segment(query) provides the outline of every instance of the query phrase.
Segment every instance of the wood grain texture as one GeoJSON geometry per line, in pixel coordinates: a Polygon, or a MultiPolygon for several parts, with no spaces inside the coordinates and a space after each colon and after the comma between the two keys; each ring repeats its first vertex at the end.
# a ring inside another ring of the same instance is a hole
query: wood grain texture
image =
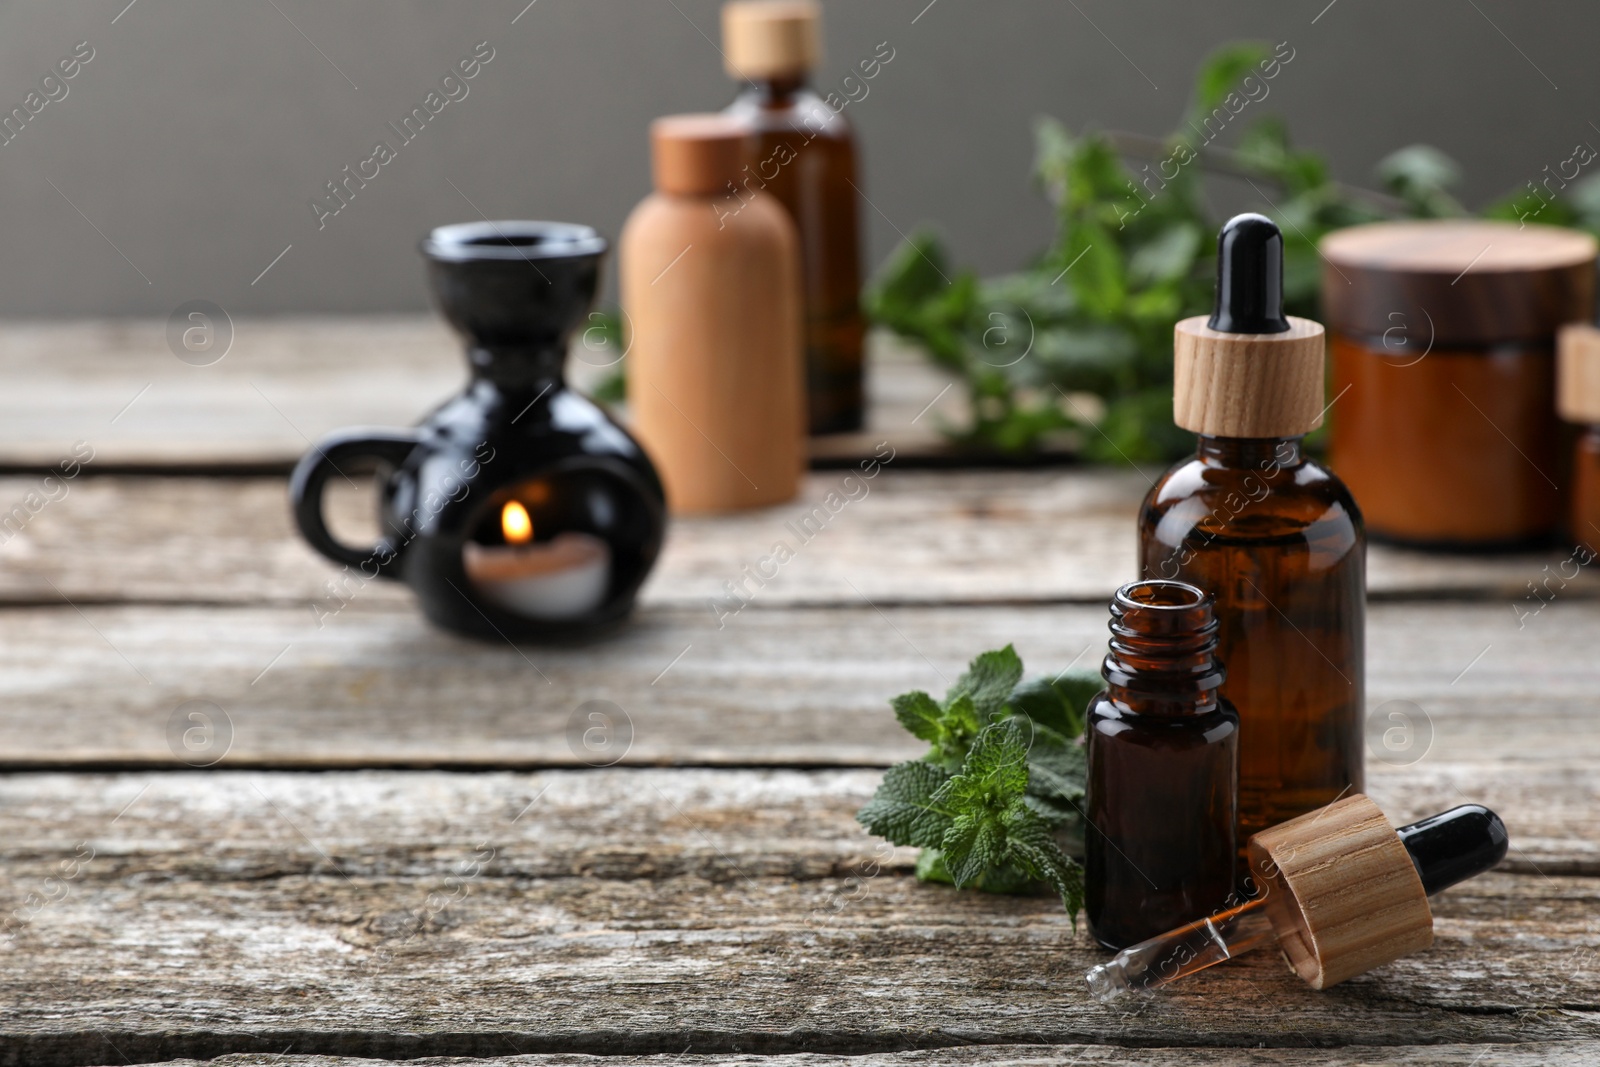
{"type": "Polygon", "coordinates": [[[1174,329],[1174,422],[1182,428],[1204,435],[1234,438],[1266,438],[1304,435],[1321,424],[1324,410],[1324,330],[1318,322],[1290,316],[1288,331],[1270,334],[1238,334],[1211,329],[1206,315],[1179,320],[1174,329]]]}
{"type": "Polygon", "coordinates": [[[1484,345],[1503,342],[1549,340],[1564,323],[1592,321],[1594,305],[1596,240],[1587,233],[1557,227],[1475,219],[1435,219],[1385,222],[1346,228],[1325,236],[1321,242],[1324,315],[1330,330],[1373,338],[1388,336],[1414,339],[1418,349],[1438,344],[1484,345]]]}
{"type": "MultiPolygon", "coordinates": [[[[0,333],[0,379],[8,384],[0,399],[0,467],[46,467],[55,465],[80,440],[92,445],[99,468],[271,469],[286,472],[315,439],[334,429],[354,425],[408,426],[460,388],[467,376],[459,343],[439,320],[430,316],[246,319],[234,323],[232,349],[210,366],[192,366],[173,355],[162,320],[8,322],[0,333]]],[[[964,422],[967,399],[952,377],[893,339],[877,334],[869,340],[867,431],[816,439],[813,455],[836,464],[871,454],[873,445],[887,435],[908,455],[947,460],[961,455],[937,430],[942,419],[964,422]]],[[[584,350],[579,344],[569,361],[569,378],[577,388],[590,388],[617,363],[609,352],[584,350]]]]}
{"type": "MultiPolygon", "coordinates": [[[[132,773],[30,772],[0,777],[0,856],[11,873],[49,872],[83,840],[95,851],[89,878],[219,881],[338,874],[371,878],[411,878],[447,872],[487,840],[495,851],[493,870],[505,877],[639,879],[687,877],[712,881],[844,877],[875,862],[887,870],[910,873],[913,852],[901,849],[891,858],[853,819],[881,781],[882,770],[753,770],[685,768],[615,768],[527,772],[347,771],[338,773],[234,771],[221,768],[202,775],[157,771],[132,773]]],[[[1554,877],[1600,874],[1600,861],[1589,814],[1597,797],[1579,762],[1487,775],[1479,764],[1441,764],[1376,775],[1371,795],[1393,822],[1404,824],[1472,798],[1504,813],[1513,846],[1500,871],[1554,877]]]]}
{"type": "MultiPolygon", "coordinates": [[[[1133,1048],[1099,1045],[982,1045],[873,1055],[872,1062],[897,1067],[921,1067],[928,1064],[977,1065],[984,1067],[1059,1067],[1066,1065],[1118,1064],[1133,1067],[1276,1067],[1290,1063],[1307,1067],[1371,1067],[1380,1063],[1408,1067],[1461,1067],[1476,1062],[1484,1067],[1548,1067],[1553,1064],[1587,1067],[1600,1063],[1600,1043],[1580,1040],[1565,1042],[1498,1043],[1491,1049],[1480,1045],[1388,1046],[1380,1048],[1292,1049],[1133,1048]]],[[[750,1054],[696,1055],[692,1051],[678,1055],[650,1057],[563,1054],[441,1059],[430,1057],[406,1061],[409,1067],[662,1067],[666,1064],[702,1067],[856,1067],[863,1061],[859,1057],[806,1053],[772,1056],[750,1054]]],[[[233,1054],[204,1062],[211,1067],[251,1067],[281,1064],[285,1067],[371,1067],[394,1062],[358,1058],[285,1055],[233,1054]]],[[[152,1067],[205,1067],[198,1060],[166,1061],[152,1067]]]]}
{"type": "Polygon", "coordinates": [[[1099,1044],[1180,1048],[1363,1046],[1379,1062],[1387,1045],[1600,1041],[1600,928],[1592,921],[1600,881],[1498,871],[1439,895],[1436,946],[1320,994],[1308,989],[1272,953],[1255,953],[1151,998],[1105,1007],[1088,1002],[1081,971],[1103,957],[1051,899],[991,897],[916,883],[906,872],[909,854],[884,859],[848,817],[876,776],[866,772],[613,770],[515,775],[368,772],[325,775],[218,772],[206,775],[19,775],[0,780],[0,899],[23,901],[86,842],[95,852],[0,950],[0,1063],[97,1063],[256,1051],[404,1057],[534,1052],[681,1053],[879,1052],[983,1043],[1099,1044]]]}
{"type": "Polygon", "coordinates": [[[1374,968],[1428,948],[1432,941],[1432,917],[1427,894],[1409,852],[1379,806],[1366,795],[1354,794],[1314,811],[1258,832],[1248,842],[1249,865],[1279,891],[1268,895],[1267,909],[1284,956],[1313,988],[1323,990],[1374,968]]]}
{"type": "MultiPolygon", "coordinates": [[[[938,472],[896,469],[893,461],[866,479],[859,468],[811,473],[794,504],[739,515],[678,519],[670,526],[663,556],[641,595],[644,605],[694,607],[712,614],[712,599],[737,608],[724,583],[741,584],[751,610],[798,605],[949,603],[1102,603],[1134,573],[1134,520],[1149,483],[1137,472],[1096,470],[938,472]],[[775,569],[762,563],[781,541],[796,553],[770,580],[752,579],[745,569],[775,569]]],[[[0,603],[198,603],[261,603],[338,605],[342,571],[308,549],[291,528],[285,486],[281,478],[84,477],[47,485],[41,476],[0,477],[0,603]]],[[[1428,554],[1373,545],[1369,554],[1369,591],[1377,599],[1467,597],[1501,601],[1501,611],[1537,609],[1544,600],[1600,596],[1600,577],[1591,566],[1563,585],[1570,546],[1510,555],[1476,556],[1428,554]]],[[[375,530],[371,481],[358,475],[349,484],[335,478],[327,497],[331,525],[352,544],[372,540],[375,530]]],[[[362,601],[409,611],[409,592],[391,583],[369,583],[356,595],[362,601]]]]}
{"type": "MultiPolygon", "coordinates": [[[[1094,667],[1105,641],[1105,610],[1089,606],[783,609],[747,610],[719,628],[708,610],[649,609],[608,641],[586,646],[537,648],[478,642],[435,632],[408,609],[365,604],[359,598],[319,628],[308,610],[286,607],[53,607],[0,611],[0,729],[10,767],[97,764],[174,766],[179,761],[168,732],[187,700],[211,700],[232,724],[231,744],[182,753],[186,758],[268,766],[544,766],[606,762],[791,765],[881,765],[919,751],[886,709],[889,697],[916,688],[941,693],[976,652],[1013,642],[1034,673],[1094,667]],[[583,742],[588,700],[614,701],[632,728],[591,749],[583,742]]],[[[1375,605],[1368,621],[1369,762],[1466,761],[1507,765],[1600,757],[1600,733],[1592,728],[1600,622],[1589,604],[1555,602],[1520,629],[1509,609],[1451,604],[1375,605]]]]}

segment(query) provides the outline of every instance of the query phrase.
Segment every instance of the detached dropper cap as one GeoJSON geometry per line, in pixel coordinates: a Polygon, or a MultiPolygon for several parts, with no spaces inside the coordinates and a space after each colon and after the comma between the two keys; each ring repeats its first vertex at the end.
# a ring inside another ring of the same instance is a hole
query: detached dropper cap
{"type": "Polygon", "coordinates": [[[1219,233],[1216,294],[1213,315],[1184,319],[1176,325],[1174,339],[1174,419],[1179,426],[1202,435],[1235,438],[1301,437],[1320,424],[1323,410],[1323,327],[1309,320],[1284,316],[1282,308],[1283,241],[1279,228],[1267,217],[1249,212],[1231,218],[1219,233]]]}
{"type": "Polygon", "coordinates": [[[1428,895],[1493,868],[1505,855],[1509,841],[1504,823],[1488,808],[1471,803],[1395,830],[1371,799],[1356,793],[1330,805],[1253,835],[1246,846],[1252,870],[1263,882],[1267,914],[1282,950],[1298,975],[1320,990],[1432,945],[1432,922],[1428,895]]]}

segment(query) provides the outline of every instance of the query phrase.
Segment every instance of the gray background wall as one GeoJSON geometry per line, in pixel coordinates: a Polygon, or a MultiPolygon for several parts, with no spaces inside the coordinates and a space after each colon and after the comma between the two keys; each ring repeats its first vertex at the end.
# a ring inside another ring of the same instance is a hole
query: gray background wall
{"type": "MultiPolygon", "coordinates": [[[[0,153],[0,316],[166,314],[181,301],[203,297],[238,313],[383,311],[425,305],[415,240],[430,225],[479,215],[584,220],[615,237],[630,206],[648,190],[645,124],[658,113],[720,108],[731,95],[716,48],[718,0],[538,0],[524,11],[525,0],[134,0],[26,0],[0,8],[0,111],[11,109],[81,39],[96,56],[0,153]],[[373,143],[483,39],[495,49],[494,61],[322,231],[307,203],[344,166],[368,157],[373,143]],[[250,282],[288,245],[291,250],[253,286],[250,282]]],[[[1241,0],[1206,5],[1148,0],[833,0],[826,4],[827,58],[818,81],[827,88],[886,40],[897,54],[850,112],[865,146],[867,256],[874,265],[917,223],[936,219],[960,259],[988,272],[1011,268],[1044,244],[1050,213],[1028,180],[1033,116],[1048,112],[1069,125],[1165,134],[1183,111],[1196,63],[1217,44],[1244,36],[1291,43],[1297,53],[1259,109],[1286,117],[1299,143],[1324,151],[1340,179],[1370,185],[1373,162],[1400,145],[1428,140],[1464,163],[1474,205],[1520,185],[1569,156],[1577,140],[1600,144],[1600,64],[1595,57],[1600,14],[1591,2],[1241,0]]]]}

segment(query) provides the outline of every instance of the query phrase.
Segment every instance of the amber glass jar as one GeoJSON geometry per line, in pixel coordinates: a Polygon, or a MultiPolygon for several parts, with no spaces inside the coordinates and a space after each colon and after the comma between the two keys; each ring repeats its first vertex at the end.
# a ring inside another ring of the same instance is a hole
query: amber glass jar
{"type": "Polygon", "coordinates": [[[735,0],[723,8],[724,51],[729,72],[745,86],[726,113],[752,129],[745,168],[721,211],[734,212],[759,189],[770,193],[792,216],[800,241],[809,432],[816,434],[854,431],[862,428],[864,407],[863,356],[865,325],[859,302],[861,284],[856,148],[851,123],[807,84],[810,70],[820,58],[820,7],[805,0],[735,0]]]}
{"type": "Polygon", "coordinates": [[[1112,639],[1101,670],[1108,686],[1088,705],[1085,864],[1085,906],[1090,933],[1108,947],[1123,948],[1224,907],[1233,889],[1235,873],[1239,715],[1219,691],[1225,672],[1215,656],[1218,628],[1209,596],[1182,582],[1154,580],[1131,583],[1118,590],[1110,605],[1112,639]]]}
{"type": "Polygon", "coordinates": [[[1586,550],[1590,563],[1600,551],[1600,329],[1588,324],[1574,324],[1562,329],[1559,342],[1558,403],[1561,417],[1584,428],[1576,439],[1572,458],[1566,529],[1573,546],[1586,550]]]}
{"type": "Polygon", "coordinates": [[[1332,344],[1329,464],[1355,493],[1371,535],[1400,543],[1446,548],[1489,549],[1536,543],[1554,533],[1562,520],[1562,433],[1555,412],[1554,337],[1562,323],[1588,319],[1593,311],[1595,240],[1572,230],[1476,220],[1434,220],[1376,224],[1339,231],[1323,239],[1323,298],[1332,344]]]}

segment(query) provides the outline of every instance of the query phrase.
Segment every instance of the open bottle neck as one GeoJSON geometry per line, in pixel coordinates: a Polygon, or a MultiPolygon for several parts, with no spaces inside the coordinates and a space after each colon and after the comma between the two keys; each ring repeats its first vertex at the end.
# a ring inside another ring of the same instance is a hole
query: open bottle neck
{"type": "Polygon", "coordinates": [[[1215,657],[1218,627],[1211,599],[1193,587],[1180,582],[1154,580],[1127,584],[1114,596],[1110,608],[1111,642],[1101,670],[1112,699],[1137,713],[1166,716],[1200,715],[1215,710],[1225,673],[1215,657]]]}

